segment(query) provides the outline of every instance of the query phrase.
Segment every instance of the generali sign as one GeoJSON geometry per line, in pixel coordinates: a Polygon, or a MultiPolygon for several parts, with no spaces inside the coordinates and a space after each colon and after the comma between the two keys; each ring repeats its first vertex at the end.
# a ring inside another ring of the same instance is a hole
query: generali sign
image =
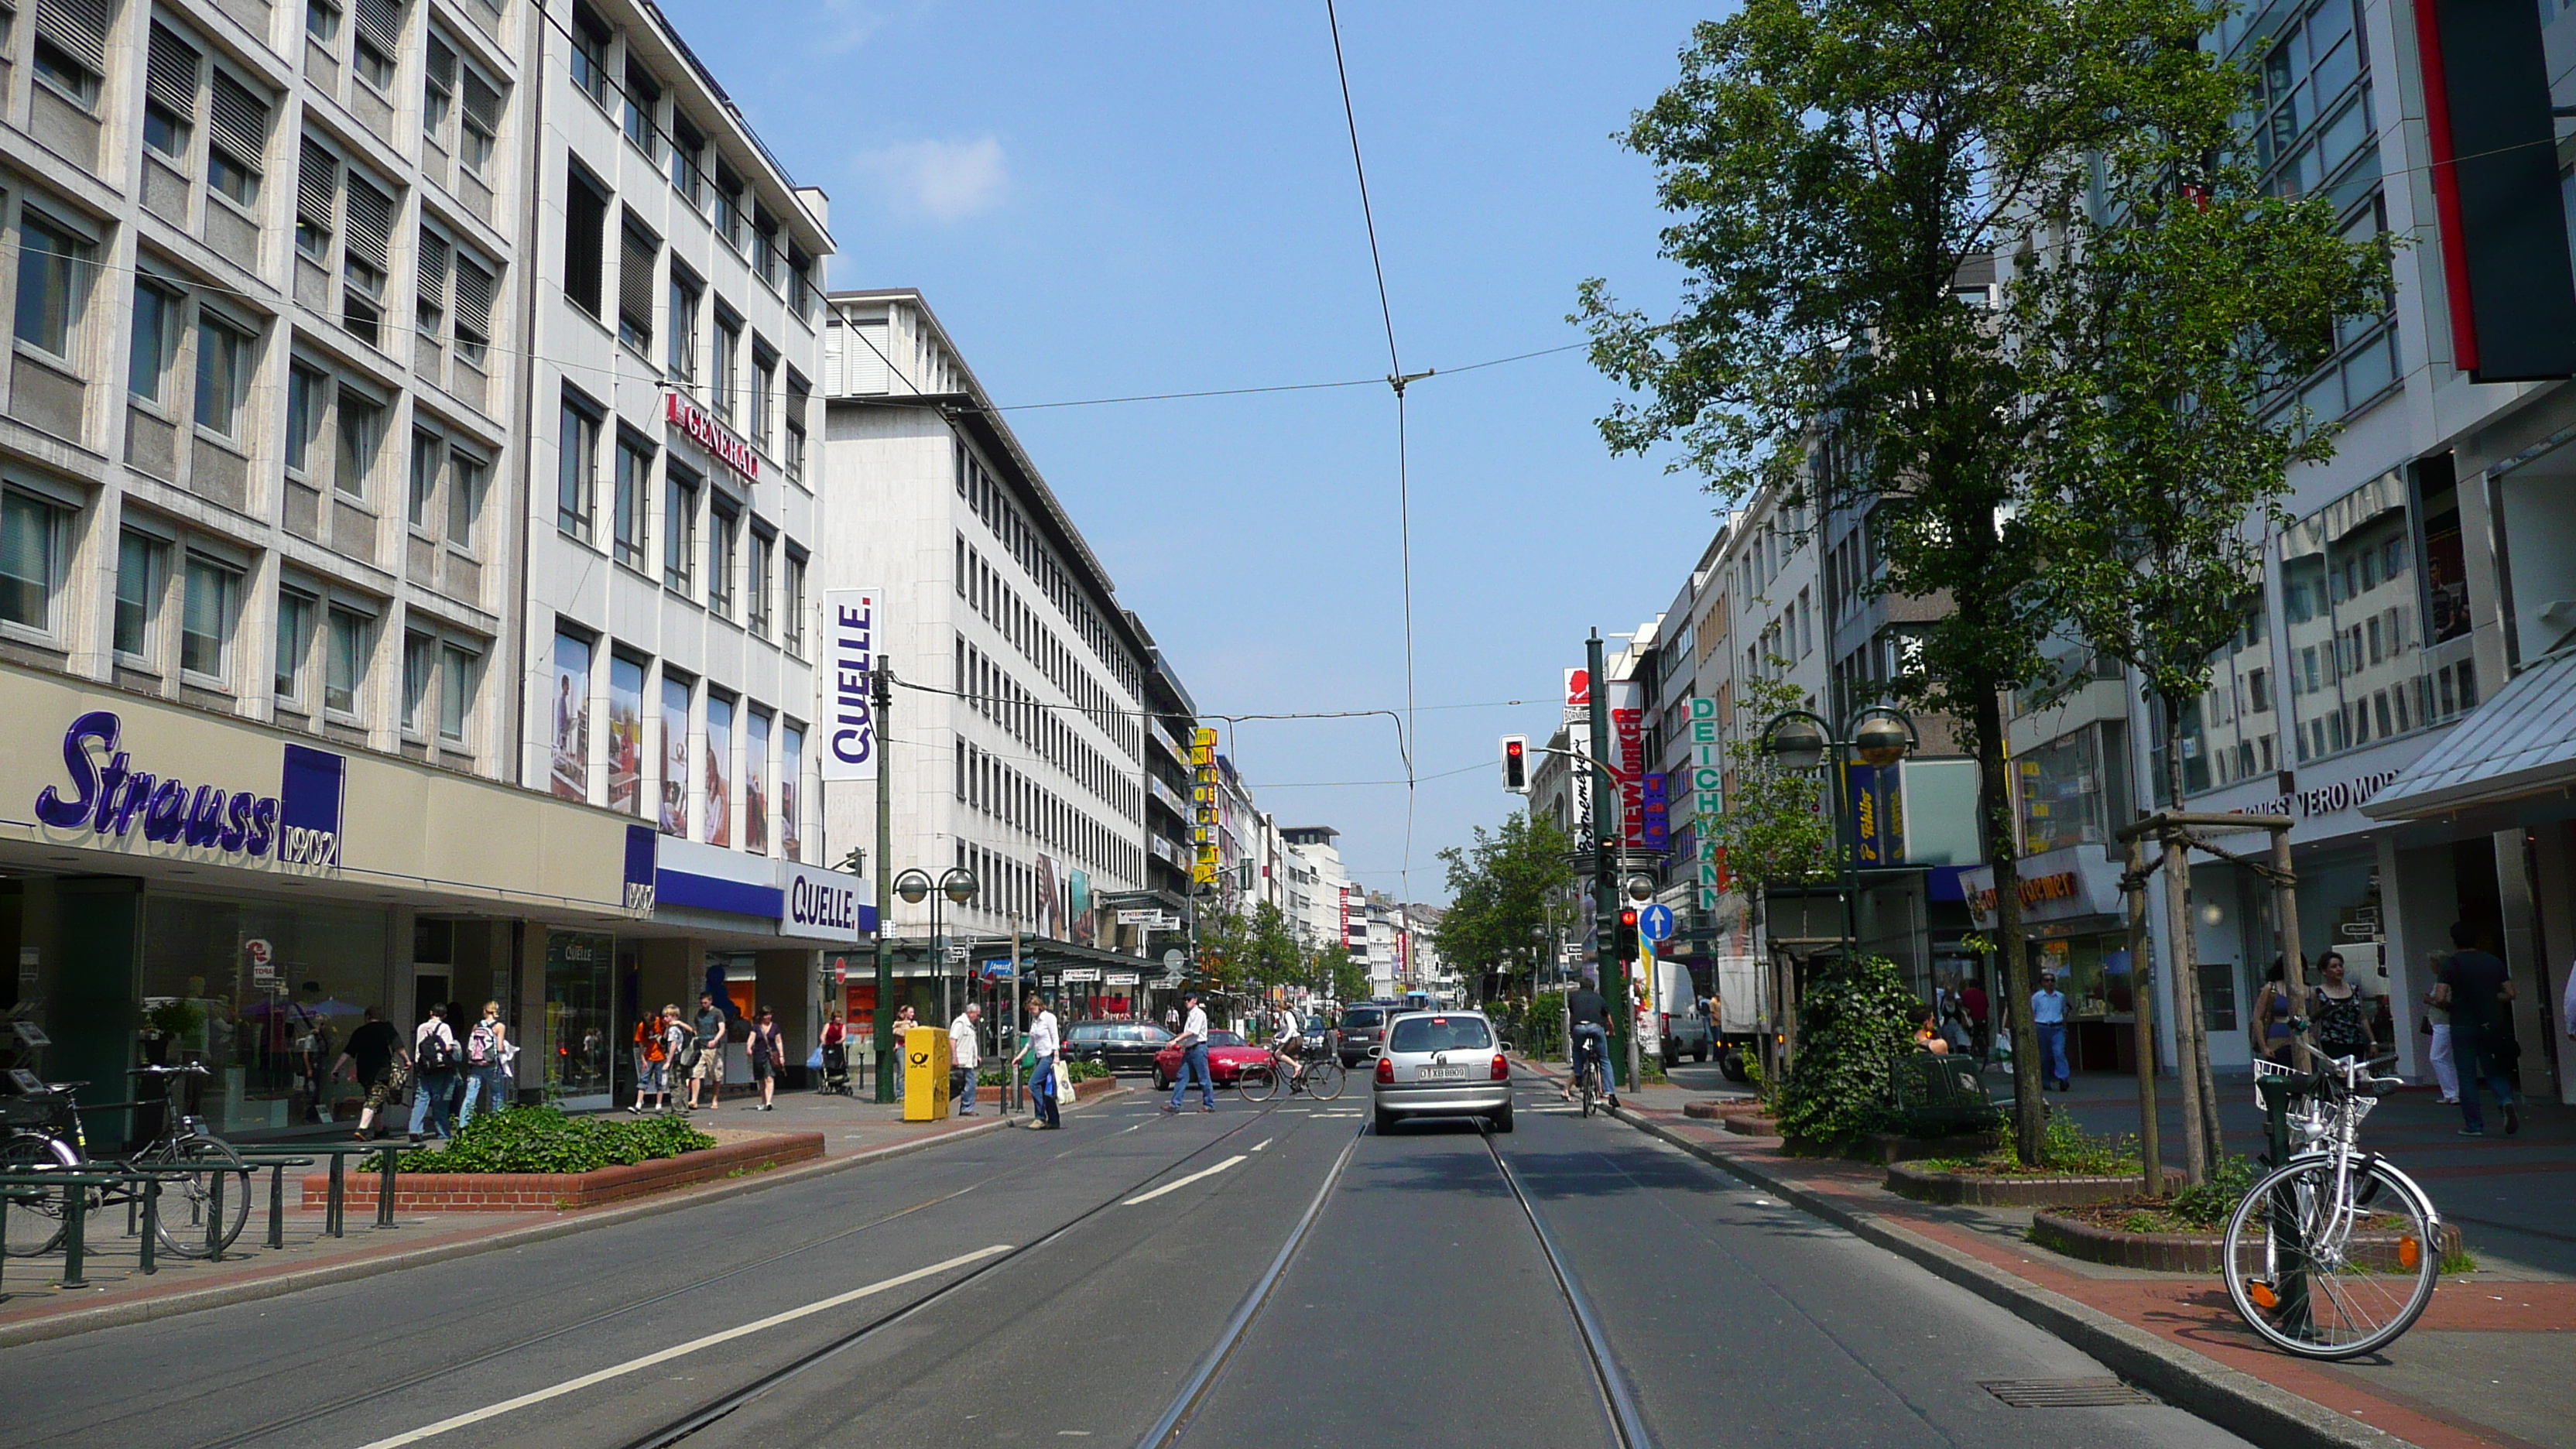
{"type": "Polygon", "coordinates": [[[666,420],[747,482],[758,482],[761,459],[753,446],[729,430],[712,415],[682,392],[666,391],[666,420]]]}

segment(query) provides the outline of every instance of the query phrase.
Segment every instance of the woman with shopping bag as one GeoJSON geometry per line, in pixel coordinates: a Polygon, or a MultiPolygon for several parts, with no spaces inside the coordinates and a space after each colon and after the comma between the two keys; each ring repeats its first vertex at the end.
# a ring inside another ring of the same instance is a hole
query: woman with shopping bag
{"type": "Polygon", "coordinates": [[[1029,1058],[1031,1102],[1034,1119],[1030,1125],[1033,1130],[1055,1130],[1061,1127],[1058,1103],[1056,1060],[1060,1050],[1060,1033],[1057,1018],[1037,993],[1033,992],[1026,998],[1031,1018],[1028,1046],[1024,1055],[1029,1058]]]}

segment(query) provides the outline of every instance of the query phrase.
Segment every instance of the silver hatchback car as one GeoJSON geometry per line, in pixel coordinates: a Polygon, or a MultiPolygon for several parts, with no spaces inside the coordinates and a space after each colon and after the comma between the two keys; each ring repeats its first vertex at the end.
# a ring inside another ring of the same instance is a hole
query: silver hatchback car
{"type": "Polygon", "coordinates": [[[1398,1120],[1411,1117],[1472,1116],[1484,1118],[1495,1132],[1509,1132],[1514,1127],[1509,1065],[1489,1018],[1476,1011],[1416,1011],[1397,1016],[1388,1024],[1383,1045],[1374,1050],[1374,1117],[1378,1133],[1387,1133],[1398,1120]]]}

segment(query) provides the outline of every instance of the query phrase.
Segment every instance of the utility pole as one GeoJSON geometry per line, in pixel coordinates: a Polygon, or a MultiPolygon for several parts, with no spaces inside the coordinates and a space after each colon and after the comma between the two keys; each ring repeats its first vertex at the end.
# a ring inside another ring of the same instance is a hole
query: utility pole
{"type": "Polygon", "coordinates": [[[893,1038],[891,911],[893,901],[891,797],[893,771],[884,754],[892,739],[890,717],[893,680],[890,664],[880,652],[872,670],[873,723],[878,754],[875,785],[877,826],[877,932],[875,944],[875,972],[874,1043],[877,1068],[875,1100],[882,1104],[898,1101],[895,1067],[899,1058],[893,1038]]]}
{"type": "MultiPolygon", "coordinates": [[[[1612,1017],[1611,1058],[1614,1062],[1630,1052],[1633,1034],[1633,1012],[1628,1000],[1626,974],[1618,945],[1618,850],[1623,836],[1617,804],[1617,788],[1606,767],[1610,749],[1604,642],[1596,627],[1587,642],[1590,743],[1593,773],[1591,826],[1595,839],[1594,885],[1596,953],[1599,964],[1600,989],[1612,1017]]],[[[1637,1087],[1632,1061],[1629,1088],[1637,1087]]]]}

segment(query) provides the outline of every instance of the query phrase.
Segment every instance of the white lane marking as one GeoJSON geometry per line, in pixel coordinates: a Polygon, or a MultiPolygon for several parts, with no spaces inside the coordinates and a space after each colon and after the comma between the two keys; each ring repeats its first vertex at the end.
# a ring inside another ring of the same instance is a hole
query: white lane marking
{"type": "Polygon", "coordinates": [[[1257,1153],[1264,1150],[1270,1145],[1274,1138],[1265,1138],[1251,1149],[1252,1152],[1257,1153]]]}
{"type": "Polygon", "coordinates": [[[393,1449],[434,1437],[740,1338],[838,1307],[1013,1250],[1010,1245],[994,1245],[732,1328],[679,1344],[639,1358],[367,1444],[361,1449],[393,1449]]]}
{"type": "Polygon", "coordinates": [[[1124,1135],[1140,1129],[1145,1123],[1141,1121],[1123,1130],[1118,1135],[1124,1135]]]}
{"type": "Polygon", "coordinates": [[[1127,1200],[1121,1205],[1134,1206],[1147,1202],[1173,1191],[1224,1171],[1246,1160],[1248,1154],[1238,1154],[1217,1164],[1127,1200]]]}

